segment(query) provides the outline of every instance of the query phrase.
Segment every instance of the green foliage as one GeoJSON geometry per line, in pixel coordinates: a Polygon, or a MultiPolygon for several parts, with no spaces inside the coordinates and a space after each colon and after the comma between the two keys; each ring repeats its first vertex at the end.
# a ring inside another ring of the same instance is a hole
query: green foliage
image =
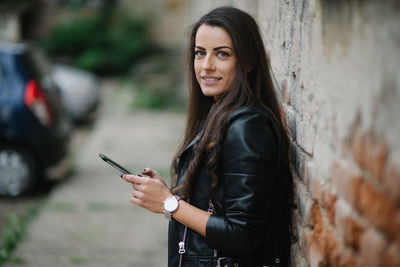
{"type": "Polygon", "coordinates": [[[76,66],[101,74],[116,74],[128,71],[133,63],[156,49],[150,42],[148,37],[149,21],[129,17],[123,14],[111,14],[115,16],[99,12],[94,15],[81,17],[72,21],[55,24],[49,34],[42,43],[46,51],[53,57],[70,57],[76,66]]]}
{"type": "MultiPolygon", "coordinates": [[[[39,207],[35,205],[28,208],[25,214],[19,215],[12,213],[6,218],[4,223],[3,228],[0,233],[0,266],[9,260],[12,259],[11,254],[18,244],[24,237],[26,233],[26,227],[28,222],[37,214],[39,207]]],[[[21,259],[15,258],[14,261],[21,261],[21,259]]]]}
{"type": "Polygon", "coordinates": [[[163,51],[165,52],[156,54],[136,66],[133,70],[132,82],[136,91],[132,106],[134,109],[139,108],[145,108],[158,110],[163,109],[174,109],[179,111],[183,110],[185,103],[182,83],[184,79],[182,61],[182,55],[172,51],[163,51]]]}

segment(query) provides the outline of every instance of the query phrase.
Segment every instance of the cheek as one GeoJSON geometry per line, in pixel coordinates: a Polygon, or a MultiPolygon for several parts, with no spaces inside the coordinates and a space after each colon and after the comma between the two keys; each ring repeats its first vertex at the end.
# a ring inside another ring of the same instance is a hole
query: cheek
{"type": "Polygon", "coordinates": [[[230,86],[231,82],[232,83],[235,77],[236,73],[236,65],[232,64],[230,64],[226,66],[225,71],[225,75],[229,77],[228,81],[230,86]]]}
{"type": "Polygon", "coordinates": [[[194,64],[194,70],[197,80],[199,79],[199,75],[201,70],[200,67],[199,63],[195,61],[194,64]]]}

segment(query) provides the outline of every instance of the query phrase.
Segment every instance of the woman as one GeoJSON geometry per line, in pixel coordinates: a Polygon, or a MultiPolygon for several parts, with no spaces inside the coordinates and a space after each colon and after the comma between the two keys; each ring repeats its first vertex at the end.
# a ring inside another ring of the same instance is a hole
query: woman
{"type": "Polygon", "coordinates": [[[288,164],[288,140],[281,117],[280,108],[275,92],[271,76],[269,63],[257,25],[253,18],[243,11],[230,7],[222,7],[213,10],[204,16],[193,26],[188,53],[189,85],[190,91],[185,138],[173,161],[172,175],[175,179],[171,190],[165,185],[157,171],[147,168],[141,173],[146,176],[124,175],[125,180],[133,183],[133,196],[130,201],[153,212],[163,213],[171,220],[169,225],[168,266],[287,266],[289,259],[289,202],[289,194],[291,187],[291,179],[288,164]]]}

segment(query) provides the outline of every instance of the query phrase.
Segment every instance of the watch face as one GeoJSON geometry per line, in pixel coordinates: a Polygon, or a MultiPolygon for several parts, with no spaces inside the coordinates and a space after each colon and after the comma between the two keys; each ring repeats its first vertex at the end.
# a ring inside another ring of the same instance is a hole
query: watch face
{"type": "Polygon", "coordinates": [[[165,210],[169,212],[173,212],[177,209],[178,205],[178,202],[174,197],[167,199],[164,205],[165,210]]]}

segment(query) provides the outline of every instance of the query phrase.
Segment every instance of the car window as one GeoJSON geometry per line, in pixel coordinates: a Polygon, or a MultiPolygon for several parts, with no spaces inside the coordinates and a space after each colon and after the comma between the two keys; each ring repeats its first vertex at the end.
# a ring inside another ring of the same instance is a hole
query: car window
{"type": "Polygon", "coordinates": [[[33,77],[34,77],[39,80],[42,86],[45,90],[49,90],[53,87],[53,83],[51,77],[51,64],[47,57],[39,50],[35,49],[30,49],[26,55],[25,54],[25,59],[30,68],[29,68],[32,73],[33,77]]]}

